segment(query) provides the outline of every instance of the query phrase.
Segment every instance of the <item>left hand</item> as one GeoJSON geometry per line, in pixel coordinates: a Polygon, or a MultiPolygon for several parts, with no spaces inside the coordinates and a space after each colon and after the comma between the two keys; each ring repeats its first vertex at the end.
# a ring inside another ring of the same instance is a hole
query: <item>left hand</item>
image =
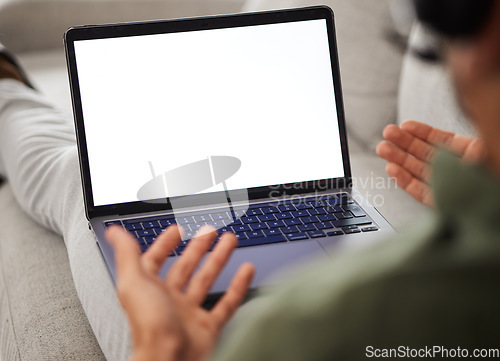
{"type": "Polygon", "coordinates": [[[161,279],[158,273],[165,260],[176,247],[180,240],[180,230],[175,226],[170,227],[160,235],[151,247],[141,257],[136,239],[129,232],[118,226],[108,227],[106,237],[114,248],[117,271],[117,288],[118,296],[130,322],[134,349],[132,360],[204,360],[213,352],[222,328],[234,313],[246,294],[254,274],[254,267],[249,264],[242,265],[235,275],[225,294],[209,312],[201,306],[212,286],[228,260],[237,243],[236,237],[230,233],[223,234],[217,245],[197,272],[197,268],[216,236],[216,231],[210,227],[202,228],[190,242],[183,253],[169,270],[165,280],[161,279]]]}
{"type": "Polygon", "coordinates": [[[393,125],[388,125],[384,130],[383,135],[386,140],[379,143],[376,150],[378,156],[384,159],[388,162],[386,169],[387,174],[396,181],[397,185],[421,203],[431,207],[434,205],[434,197],[430,186],[431,172],[431,164],[439,146],[443,147],[456,154],[466,161],[471,163],[480,162],[485,156],[485,151],[482,141],[478,138],[468,137],[445,131],[417,121],[409,120],[402,123],[400,127],[393,125]]]}

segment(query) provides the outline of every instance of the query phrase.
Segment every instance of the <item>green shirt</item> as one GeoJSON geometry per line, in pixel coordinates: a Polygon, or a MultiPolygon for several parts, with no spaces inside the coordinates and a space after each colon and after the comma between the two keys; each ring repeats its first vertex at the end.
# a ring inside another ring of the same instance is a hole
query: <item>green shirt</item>
{"type": "Polygon", "coordinates": [[[420,356],[428,356],[433,347],[442,347],[450,352],[466,349],[470,358],[475,348],[500,348],[500,184],[484,167],[466,165],[450,154],[442,152],[434,164],[434,189],[437,207],[431,219],[392,239],[357,253],[343,254],[307,270],[289,284],[272,289],[248,306],[244,316],[216,352],[215,359],[236,361],[263,360],[362,360],[369,356],[403,356],[420,351],[420,356]]]}

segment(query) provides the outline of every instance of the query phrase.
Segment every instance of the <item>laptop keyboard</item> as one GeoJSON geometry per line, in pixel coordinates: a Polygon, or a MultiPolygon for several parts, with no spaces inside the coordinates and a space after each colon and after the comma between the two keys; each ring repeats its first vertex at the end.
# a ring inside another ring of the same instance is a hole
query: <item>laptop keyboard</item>
{"type": "Polygon", "coordinates": [[[245,211],[236,209],[230,212],[225,209],[215,209],[190,213],[184,213],[180,216],[168,215],[109,221],[105,222],[106,227],[115,224],[121,225],[136,237],[142,252],[146,251],[160,233],[172,224],[178,224],[184,228],[186,234],[173,255],[180,255],[198,229],[207,224],[217,228],[219,235],[225,232],[233,232],[238,239],[238,247],[252,246],[283,242],[288,242],[363,232],[377,231],[379,229],[366,214],[362,208],[354,202],[349,194],[345,193],[340,194],[314,197],[283,201],[278,204],[274,202],[252,205],[245,211]]]}

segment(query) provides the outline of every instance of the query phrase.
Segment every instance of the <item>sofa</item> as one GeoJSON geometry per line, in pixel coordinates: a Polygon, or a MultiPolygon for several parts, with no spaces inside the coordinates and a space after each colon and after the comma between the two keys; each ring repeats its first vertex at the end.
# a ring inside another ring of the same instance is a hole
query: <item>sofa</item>
{"type": "MultiPolygon", "coordinates": [[[[346,0],[324,0],[335,12],[349,146],[355,186],[398,231],[410,226],[431,211],[396,186],[385,174],[385,162],[377,157],[374,150],[386,125],[410,118],[421,120],[443,128],[467,134],[475,134],[454,102],[449,80],[442,66],[427,64],[413,57],[408,49],[426,41],[427,33],[419,26],[401,16],[400,1],[346,0]]],[[[0,360],[100,360],[105,358],[75,289],[74,276],[64,241],[60,236],[42,227],[24,213],[12,193],[8,180],[4,180],[0,187],[0,360]]],[[[17,54],[37,88],[71,118],[71,104],[62,39],[64,30],[71,25],[165,18],[306,6],[322,3],[308,0],[83,0],[0,0],[0,41],[17,54]]],[[[92,234],[84,235],[92,243],[92,234]]]]}

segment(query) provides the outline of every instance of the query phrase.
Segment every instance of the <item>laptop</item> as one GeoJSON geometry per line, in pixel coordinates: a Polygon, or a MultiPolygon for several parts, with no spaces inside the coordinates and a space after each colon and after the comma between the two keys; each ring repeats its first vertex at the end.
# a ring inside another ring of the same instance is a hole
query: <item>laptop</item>
{"type": "Polygon", "coordinates": [[[388,222],[352,187],[333,14],[326,5],[307,8],[194,18],[72,27],[65,33],[65,46],[70,80],[86,214],[112,278],[116,277],[113,250],[105,239],[106,227],[117,223],[132,232],[144,253],[165,228],[176,222],[186,230],[184,238],[162,267],[163,275],[182,253],[197,230],[205,224],[213,225],[219,232],[235,232],[239,246],[211,291],[213,295],[223,293],[236,269],[246,261],[257,266],[252,288],[273,284],[272,275],[311,259],[327,258],[336,253],[339,245],[365,245],[394,231],[388,222]]]}

